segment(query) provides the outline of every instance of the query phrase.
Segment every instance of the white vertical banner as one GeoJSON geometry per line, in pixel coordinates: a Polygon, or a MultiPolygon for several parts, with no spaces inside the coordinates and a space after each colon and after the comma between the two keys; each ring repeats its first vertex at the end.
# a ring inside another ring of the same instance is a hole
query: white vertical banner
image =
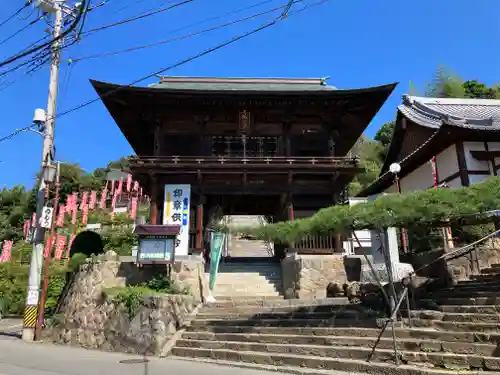
{"type": "Polygon", "coordinates": [[[189,223],[190,217],[190,209],[191,187],[190,185],[182,184],[177,184],[175,185],[165,185],[165,198],[163,216],[163,225],[181,225],[180,233],[177,237],[175,243],[175,255],[187,256],[189,247],[189,231],[190,227],[189,223]]]}

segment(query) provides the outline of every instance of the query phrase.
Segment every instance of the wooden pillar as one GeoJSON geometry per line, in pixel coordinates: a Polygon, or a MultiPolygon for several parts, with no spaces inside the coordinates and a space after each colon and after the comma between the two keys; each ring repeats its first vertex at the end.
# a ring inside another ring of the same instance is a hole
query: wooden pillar
{"type": "Polygon", "coordinates": [[[292,156],[291,155],[291,141],[290,137],[291,129],[291,124],[288,122],[283,123],[284,140],[285,156],[288,157],[292,156]]]}
{"type": "MultiPolygon", "coordinates": [[[[342,234],[340,233],[334,233],[333,237],[334,243],[334,250],[333,248],[334,253],[340,253],[344,251],[343,247],[342,234]]],[[[334,205],[340,204],[339,203],[339,197],[336,193],[333,197],[333,199],[334,205]]]]}
{"type": "Polygon", "coordinates": [[[459,168],[459,173],[462,186],[468,186],[470,185],[470,181],[469,176],[467,169],[467,165],[465,155],[464,144],[460,141],[456,143],[456,146],[457,160],[459,168]]]}
{"type": "Polygon", "coordinates": [[[335,156],[335,141],[334,137],[332,133],[330,133],[328,143],[328,150],[330,158],[335,156]]]}
{"type": "Polygon", "coordinates": [[[162,124],[158,123],[155,125],[154,134],[154,156],[161,156],[161,144],[162,132],[161,125],[162,124]]]}
{"type": "MultiPolygon", "coordinates": [[[[286,204],[287,212],[287,218],[289,221],[293,221],[295,218],[294,208],[293,203],[292,195],[290,193],[287,198],[287,206],[286,204]]],[[[294,242],[292,242],[289,244],[290,248],[295,249],[296,245],[296,243],[294,242]]]]}
{"type": "Polygon", "coordinates": [[[158,213],[159,215],[158,208],[158,181],[156,176],[152,175],[150,179],[150,200],[151,198],[150,207],[150,212],[149,223],[153,225],[156,225],[158,221],[158,213]]]}
{"type": "Polygon", "coordinates": [[[195,245],[196,249],[202,249],[203,247],[203,234],[204,226],[203,228],[204,209],[205,197],[202,195],[200,195],[199,201],[197,205],[196,218],[196,236],[195,245]]]}

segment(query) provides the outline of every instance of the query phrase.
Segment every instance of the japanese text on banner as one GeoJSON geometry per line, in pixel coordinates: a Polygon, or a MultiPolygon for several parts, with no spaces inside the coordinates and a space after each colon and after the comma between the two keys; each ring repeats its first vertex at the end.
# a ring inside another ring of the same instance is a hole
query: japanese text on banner
{"type": "Polygon", "coordinates": [[[175,253],[178,255],[188,255],[189,243],[189,228],[190,206],[191,185],[165,185],[165,204],[163,221],[164,225],[177,225],[181,226],[180,232],[175,241],[175,253]]]}

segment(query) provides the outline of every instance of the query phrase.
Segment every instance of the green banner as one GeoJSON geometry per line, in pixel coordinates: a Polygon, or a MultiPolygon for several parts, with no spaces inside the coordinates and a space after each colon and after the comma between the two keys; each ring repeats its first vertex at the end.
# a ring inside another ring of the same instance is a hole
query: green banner
{"type": "Polygon", "coordinates": [[[222,249],[224,245],[225,233],[217,232],[211,232],[210,251],[210,270],[209,287],[210,291],[213,291],[218,270],[218,268],[222,252],[222,249]]]}

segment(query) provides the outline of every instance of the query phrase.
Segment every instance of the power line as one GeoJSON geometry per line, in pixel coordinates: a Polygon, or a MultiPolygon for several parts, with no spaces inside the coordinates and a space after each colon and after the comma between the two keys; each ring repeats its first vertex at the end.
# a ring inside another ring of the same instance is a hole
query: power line
{"type": "MultiPolygon", "coordinates": [[[[83,33],[83,35],[87,35],[97,31],[101,31],[110,28],[118,26],[132,22],[154,15],[158,14],[177,7],[193,2],[195,0],[185,0],[181,2],[170,6],[165,8],[143,14],[130,18],[120,21],[99,27],[91,29],[83,33]]],[[[171,3],[174,1],[170,1],[167,3],[171,3]]]]}
{"type": "MultiPolygon", "coordinates": [[[[126,85],[118,87],[96,98],[83,103],[63,112],[55,117],[61,117],[81,109],[101,100],[123,89],[134,85],[150,78],[156,77],[166,72],[209,54],[234,43],[273,26],[278,23],[288,18],[291,14],[285,15],[284,18],[282,14],[268,23],[264,24],[245,33],[232,38],[196,54],[182,60],[167,67],[138,79],[126,85]]],[[[320,0],[306,6],[293,14],[295,14],[302,12],[314,6],[320,5],[330,0],[320,0]]]]}
{"type": "MultiPolygon", "coordinates": [[[[157,42],[149,44],[128,48],[127,49],[114,51],[91,55],[78,58],[71,58],[69,62],[73,63],[85,60],[100,58],[115,55],[126,53],[149,48],[154,47],[172,42],[186,39],[206,33],[234,25],[243,22],[257,18],[284,8],[287,6],[274,7],[275,8],[258,13],[242,18],[236,20],[198,31],[184,35],[172,38],[167,39],[157,42]]],[[[292,0],[292,4],[302,0],[292,0]]]]}
{"type": "Polygon", "coordinates": [[[21,8],[14,12],[14,14],[13,14],[6,19],[0,23],[0,27],[4,26],[7,23],[19,14],[32,3],[32,0],[30,0],[26,2],[21,8]]]}
{"type": "Polygon", "coordinates": [[[0,142],[2,142],[11,139],[19,134],[29,130],[33,128],[34,126],[35,125],[32,125],[17,129],[13,132],[8,135],[1,138],[0,137],[0,142]]]}
{"type": "Polygon", "coordinates": [[[14,38],[16,36],[35,24],[43,18],[43,15],[42,17],[38,17],[38,18],[30,22],[25,26],[14,33],[2,41],[0,41],[0,45],[2,45],[7,42],[14,38]]]}
{"type": "Polygon", "coordinates": [[[91,0],[82,0],[80,7],[80,11],[73,22],[68,29],[67,29],[57,37],[53,38],[49,41],[38,46],[33,47],[23,51],[0,63],[0,68],[7,65],[22,58],[51,45],[55,42],[66,37],[70,33],[74,30],[80,21],[87,8],[87,2],[91,0]]]}

